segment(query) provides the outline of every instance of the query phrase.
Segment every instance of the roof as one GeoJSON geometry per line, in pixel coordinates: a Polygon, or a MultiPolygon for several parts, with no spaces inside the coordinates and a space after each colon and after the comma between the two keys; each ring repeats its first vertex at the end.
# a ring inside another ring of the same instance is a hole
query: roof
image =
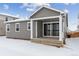
{"type": "Polygon", "coordinates": [[[63,13],[65,12],[57,9],[56,9],[45,6],[42,6],[36,10],[29,18],[30,18],[35,14],[41,10],[42,8],[46,8],[52,10],[62,13],[63,13]]]}
{"type": "Polygon", "coordinates": [[[19,17],[9,14],[4,13],[0,13],[0,15],[5,16],[12,17],[18,19],[19,19],[19,17]]]}
{"type": "Polygon", "coordinates": [[[31,20],[23,19],[15,19],[17,20],[13,20],[5,22],[5,23],[9,23],[18,22],[29,21],[31,20]]]}

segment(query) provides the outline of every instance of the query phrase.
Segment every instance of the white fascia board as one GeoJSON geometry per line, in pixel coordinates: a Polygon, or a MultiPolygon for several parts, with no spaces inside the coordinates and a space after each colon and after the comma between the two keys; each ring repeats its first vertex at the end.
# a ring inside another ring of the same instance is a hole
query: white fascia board
{"type": "Polygon", "coordinates": [[[44,7],[41,7],[39,8],[34,12],[31,14],[32,15],[27,18],[29,18],[35,14],[36,13],[41,9],[44,7]]]}
{"type": "Polygon", "coordinates": [[[48,17],[36,18],[30,20],[41,20],[48,19],[55,18],[59,18],[61,16],[50,16],[52,17],[48,17]]]}
{"type": "Polygon", "coordinates": [[[53,8],[46,6],[44,7],[47,8],[51,10],[57,11],[58,12],[63,13],[65,12],[54,8],[53,8]]]}
{"type": "Polygon", "coordinates": [[[54,8],[51,8],[46,6],[42,6],[33,13],[32,14],[29,18],[39,11],[41,9],[44,7],[48,9],[57,11],[58,12],[63,13],[65,12],[54,8]]]}

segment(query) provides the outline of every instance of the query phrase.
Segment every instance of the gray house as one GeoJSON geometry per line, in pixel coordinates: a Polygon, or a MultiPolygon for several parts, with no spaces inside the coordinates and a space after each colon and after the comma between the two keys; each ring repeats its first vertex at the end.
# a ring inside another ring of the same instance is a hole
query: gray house
{"type": "Polygon", "coordinates": [[[65,42],[66,35],[68,24],[68,20],[67,13],[66,13],[63,11],[58,10],[53,8],[45,7],[47,6],[43,6],[41,7],[37,10],[30,16],[28,20],[21,20],[17,21],[19,20],[13,21],[8,21],[6,24],[6,30],[7,28],[6,32],[6,36],[12,38],[31,39],[31,41],[38,42],[39,43],[43,43],[51,45],[55,45],[50,43],[55,43],[56,41],[57,44],[62,43],[62,45],[64,41],[65,42]]]}
{"type": "Polygon", "coordinates": [[[13,20],[18,19],[18,18],[12,15],[5,14],[1,13],[0,16],[0,36],[4,36],[6,33],[5,28],[6,26],[4,22],[10,21],[13,20]]]}

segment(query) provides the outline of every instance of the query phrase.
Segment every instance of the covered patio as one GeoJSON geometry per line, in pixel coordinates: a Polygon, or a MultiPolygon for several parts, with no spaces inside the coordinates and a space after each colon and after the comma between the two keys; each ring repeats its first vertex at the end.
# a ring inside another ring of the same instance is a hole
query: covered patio
{"type": "Polygon", "coordinates": [[[47,17],[39,18],[31,19],[31,40],[34,42],[45,44],[51,45],[55,45],[62,46],[63,45],[63,41],[64,37],[63,28],[62,24],[63,24],[62,20],[62,16],[55,16],[51,17],[47,17]]]}

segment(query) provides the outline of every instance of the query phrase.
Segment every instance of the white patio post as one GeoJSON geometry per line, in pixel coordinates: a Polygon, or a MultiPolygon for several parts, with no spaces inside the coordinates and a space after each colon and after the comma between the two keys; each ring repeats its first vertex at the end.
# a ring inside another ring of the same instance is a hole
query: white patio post
{"type": "Polygon", "coordinates": [[[59,41],[62,41],[63,39],[63,28],[62,25],[63,27],[62,20],[62,16],[60,14],[59,21],[59,41]]]}
{"type": "Polygon", "coordinates": [[[31,20],[31,39],[33,39],[33,20],[31,20]]]}
{"type": "Polygon", "coordinates": [[[37,32],[37,20],[36,22],[36,39],[38,35],[37,32]]]}

